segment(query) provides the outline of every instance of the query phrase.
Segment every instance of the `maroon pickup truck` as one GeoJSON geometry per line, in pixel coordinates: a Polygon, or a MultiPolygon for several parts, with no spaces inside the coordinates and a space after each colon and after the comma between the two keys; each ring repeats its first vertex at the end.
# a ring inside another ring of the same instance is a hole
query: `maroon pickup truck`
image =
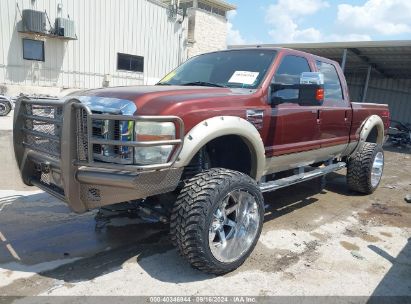
{"type": "Polygon", "coordinates": [[[16,104],[14,123],[14,150],[23,180],[26,184],[36,186],[66,202],[74,211],[79,213],[105,206],[122,203],[132,204],[142,213],[170,224],[171,236],[180,253],[195,267],[205,272],[219,274],[229,272],[241,265],[254,248],[262,228],[264,213],[263,193],[322,176],[347,166],[347,183],[351,190],[370,195],[378,186],[383,172],[384,158],[382,147],[389,122],[389,113],[387,105],[350,102],[346,81],[338,64],[330,60],[294,50],[275,48],[255,48],[215,52],[192,58],[166,76],[156,86],[117,87],[82,91],[58,100],[21,97],[16,104]]]}

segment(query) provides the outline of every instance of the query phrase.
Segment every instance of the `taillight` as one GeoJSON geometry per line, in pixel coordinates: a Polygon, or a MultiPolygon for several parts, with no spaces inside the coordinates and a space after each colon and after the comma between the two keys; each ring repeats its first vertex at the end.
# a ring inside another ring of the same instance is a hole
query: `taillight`
{"type": "Polygon", "coordinates": [[[386,110],[381,113],[382,118],[387,118],[385,122],[385,127],[388,128],[389,128],[389,127],[391,124],[391,119],[389,110],[386,110]]]}

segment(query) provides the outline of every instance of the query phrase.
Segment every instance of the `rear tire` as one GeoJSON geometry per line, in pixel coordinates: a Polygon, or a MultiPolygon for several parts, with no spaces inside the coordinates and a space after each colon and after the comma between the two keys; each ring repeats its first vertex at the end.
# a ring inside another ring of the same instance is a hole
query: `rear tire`
{"type": "Polygon", "coordinates": [[[204,272],[218,275],[227,273],[236,269],[245,261],[255,247],[261,232],[264,214],[263,197],[255,181],[245,174],[227,169],[214,168],[198,174],[189,180],[180,193],[172,212],[170,228],[173,243],[177,246],[179,252],[192,266],[204,272]]]}
{"type": "Polygon", "coordinates": [[[384,153],[382,147],[374,143],[365,142],[356,154],[349,159],[347,170],[347,183],[350,189],[357,192],[365,194],[371,194],[376,190],[380,182],[382,176],[384,165],[384,153]]]}
{"type": "Polygon", "coordinates": [[[9,102],[7,101],[0,101],[0,116],[5,116],[9,114],[11,110],[11,106],[9,102]]]}

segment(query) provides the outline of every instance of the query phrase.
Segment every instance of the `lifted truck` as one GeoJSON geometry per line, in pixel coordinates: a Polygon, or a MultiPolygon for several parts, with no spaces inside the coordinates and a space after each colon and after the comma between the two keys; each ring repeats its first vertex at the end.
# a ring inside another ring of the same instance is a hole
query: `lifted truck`
{"type": "Polygon", "coordinates": [[[382,147],[389,123],[389,113],[387,105],[350,102],[347,85],[342,70],[336,62],[299,51],[279,48],[258,48],[215,52],[194,57],[166,76],[155,86],[116,87],[83,91],[59,100],[20,98],[16,106],[14,120],[14,150],[23,181],[28,185],[36,186],[64,201],[76,212],[81,213],[96,208],[124,202],[140,203],[153,214],[157,213],[159,197],[168,198],[162,201],[161,218],[170,223],[172,240],[181,254],[196,268],[209,273],[222,274],[238,268],[251,253],[261,233],[264,215],[263,193],[321,176],[347,166],[347,182],[350,189],[366,194],[372,193],[378,186],[383,172],[384,158],[382,147]]]}

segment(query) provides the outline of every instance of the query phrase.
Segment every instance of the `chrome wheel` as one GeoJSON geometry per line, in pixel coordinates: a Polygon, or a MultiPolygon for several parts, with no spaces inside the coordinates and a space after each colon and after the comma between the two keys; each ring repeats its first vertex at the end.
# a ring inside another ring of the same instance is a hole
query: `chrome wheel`
{"type": "Polygon", "coordinates": [[[209,232],[209,246],[214,257],[219,261],[225,263],[229,263],[238,260],[253,244],[259,228],[260,218],[257,201],[253,195],[243,189],[239,189],[229,193],[222,201],[213,214],[213,218],[210,225],[209,232]]]}
{"type": "Polygon", "coordinates": [[[371,173],[371,186],[375,188],[379,183],[382,176],[384,163],[384,156],[382,152],[378,152],[375,157],[373,163],[371,173]]]}

